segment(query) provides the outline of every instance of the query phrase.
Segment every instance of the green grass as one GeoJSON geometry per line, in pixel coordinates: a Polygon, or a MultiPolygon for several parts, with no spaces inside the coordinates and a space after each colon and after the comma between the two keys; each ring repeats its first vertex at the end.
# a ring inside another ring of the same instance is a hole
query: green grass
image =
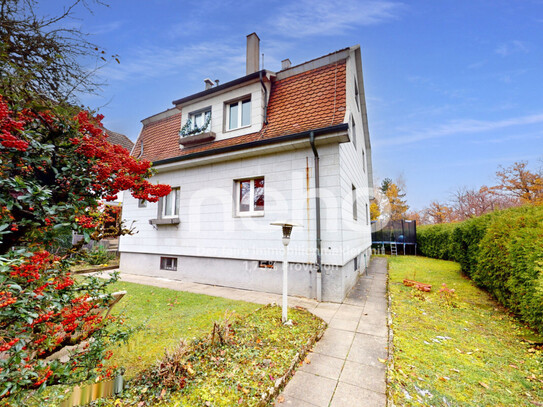
{"type": "Polygon", "coordinates": [[[267,306],[249,315],[245,318],[239,319],[232,324],[234,333],[231,342],[217,348],[207,346],[201,351],[193,354],[190,358],[195,374],[187,379],[187,386],[175,396],[169,406],[218,406],[228,407],[237,405],[248,406],[258,406],[261,401],[261,395],[274,385],[275,380],[286,374],[295,356],[319,330],[324,329],[325,325],[321,319],[304,310],[296,309],[289,310],[289,317],[293,322],[293,326],[284,326],[281,321],[281,308],[277,306],[267,306]]]}
{"type": "Polygon", "coordinates": [[[127,290],[127,294],[113,309],[112,315],[122,314],[129,326],[142,328],[130,339],[129,344],[113,350],[115,354],[109,362],[113,365],[121,366],[126,368],[126,377],[130,378],[163,357],[165,349],[175,348],[179,343],[180,339],[191,340],[195,337],[199,337],[210,332],[213,326],[213,322],[223,317],[228,310],[244,315],[253,311],[260,306],[252,303],[221,298],[125,282],[118,282],[110,286],[111,291],[127,290]]]}
{"type": "Polygon", "coordinates": [[[475,287],[471,281],[463,276],[457,263],[419,257],[400,256],[389,258],[389,287],[391,296],[394,339],[394,367],[389,376],[389,393],[396,405],[411,406],[543,406],[543,357],[541,347],[534,344],[543,340],[512,317],[485,292],[475,287]],[[432,292],[424,293],[402,284],[404,277],[432,285],[432,292]],[[455,290],[454,306],[447,304],[438,293],[443,283],[455,290]]]}

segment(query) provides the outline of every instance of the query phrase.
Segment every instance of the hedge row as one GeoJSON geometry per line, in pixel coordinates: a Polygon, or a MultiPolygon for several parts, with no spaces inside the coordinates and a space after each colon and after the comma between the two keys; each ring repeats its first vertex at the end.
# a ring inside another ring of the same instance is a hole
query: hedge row
{"type": "Polygon", "coordinates": [[[499,302],[517,314],[522,320],[543,333],[543,207],[534,207],[526,206],[492,213],[460,223],[425,226],[418,228],[417,235],[418,250],[422,254],[429,257],[456,261],[460,263],[463,271],[478,285],[493,294],[499,302]]]}

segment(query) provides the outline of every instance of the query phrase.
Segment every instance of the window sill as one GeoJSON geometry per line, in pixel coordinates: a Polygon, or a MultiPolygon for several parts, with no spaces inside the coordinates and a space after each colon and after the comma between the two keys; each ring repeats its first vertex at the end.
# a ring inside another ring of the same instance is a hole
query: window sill
{"type": "Polygon", "coordinates": [[[189,147],[200,144],[208,142],[215,140],[216,136],[215,132],[208,131],[210,132],[199,133],[199,134],[182,137],[180,139],[180,145],[184,147],[189,147]]]}
{"type": "Polygon", "coordinates": [[[264,211],[260,211],[258,212],[238,212],[236,215],[236,217],[262,217],[265,215],[264,211]]]}
{"type": "Polygon", "coordinates": [[[152,225],[176,225],[180,223],[180,219],[178,218],[164,218],[160,219],[150,219],[149,222],[152,225]]]}
{"type": "Polygon", "coordinates": [[[239,130],[246,129],[250,128],[252,124],[248,124],[250,125],[241,126],[236,128],[230,129],[225,129],[224,133],[234,132],[235,131],[239,130]]]}

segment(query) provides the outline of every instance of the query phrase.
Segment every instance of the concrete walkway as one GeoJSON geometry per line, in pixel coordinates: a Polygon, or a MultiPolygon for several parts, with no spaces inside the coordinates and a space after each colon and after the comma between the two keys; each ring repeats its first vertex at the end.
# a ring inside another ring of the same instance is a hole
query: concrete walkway
{"type": "MultiPolygon", "coordinates": [[[[321,302],[305,298],[289,297],[289,306],[302,306],[321,318],[329,324],[322,338],[276,400],[275,406],[314,407],[384,407],[386,403],[386,366],[383,362],[387,357],[388,337],[386,283],[387,275],[386,258],[373,258],[369,266],[367,274],[361,276],[351,292],[342,304],[321,302]]],[[[131,282],[208,295],[263,304],[276,303],[281,305],[281,295],[216,286],[122,273],[121,280],[131,282]]]]}
{"type": "Polygon", "coordinates": [[[311,311],[325,320],[330,325],[307,359],[311,363],[304,363],[287,385],[282,394],[276,401],[275,407],[285,406],[308,407],[312,406],[333,407],[384,407],[386,403],[386,365],[382,362],[387,358],[388,337],[386,283],[387,275],[386,258],[373,258],[368,269],[368,274],[361,277],[343,304],[321,303],[311,311]]]}

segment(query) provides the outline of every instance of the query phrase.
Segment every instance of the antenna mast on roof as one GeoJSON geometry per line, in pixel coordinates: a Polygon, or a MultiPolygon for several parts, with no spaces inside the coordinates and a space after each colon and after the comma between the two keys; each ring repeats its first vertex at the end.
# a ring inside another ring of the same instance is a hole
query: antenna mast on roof
{"type": "Polygon", "coordinates": [[[262,53],[262,63],[261,70],[265,69],[264,68],[264,53],[262,53]]]}

